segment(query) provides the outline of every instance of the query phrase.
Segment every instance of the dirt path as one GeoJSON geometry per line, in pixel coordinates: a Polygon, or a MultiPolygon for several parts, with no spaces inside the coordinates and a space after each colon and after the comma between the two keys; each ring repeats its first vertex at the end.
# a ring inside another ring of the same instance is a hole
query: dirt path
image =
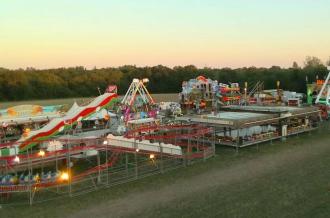
{"type": "Polygon", "coordinates": [[[330,153],[330,145],[328,140],[321,140],[311,143],[312,140],[305,140],[301,145],[282,150],[274,154],[267,154],[257,158],[247,161],[243,163],[241,162],[224,169],[213,169],[203,173],[201,173],[189,178],[180,178],[174,183],[162,187],[158,190],[135,192],[118,199],[100,203],[99,205],[90,207],[76,213],[71,216],[79,218],[86,217],[125,217],[148,208],[162,204],[163,205],[172,201],[186,197],[193,193],[200,192],[212,188],[220,186],[225,186],[243,180],[247,180],[270,173],[275,170],[282,167],[289,166],[290,164],[302,161],[307,161],[320,154],[326,152],[330,153]]]}

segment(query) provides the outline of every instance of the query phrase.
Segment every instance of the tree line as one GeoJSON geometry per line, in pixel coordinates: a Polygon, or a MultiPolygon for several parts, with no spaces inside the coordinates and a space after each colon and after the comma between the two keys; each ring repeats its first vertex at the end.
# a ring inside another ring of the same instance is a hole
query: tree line
{"type": "Polygon", "coordinates": [[[328,73],[326,66],[321,60],[315,57],[307,57],[303,66],[299,67],[295,61],[291,68],[283,68],[276,66],[268,68],[245,67],[236,69],[226,68],[217,69],[213,68],[198,68],[192,65],[184,66],[179,66],[171,68],[161,65],[150,67],[124,66],[115,68],[87,69],[83,67],[78,67],[51,69],[36,69],[32,68],[11,70],[10,69],[0,68],[0,101],[64,98],[75,97],[86,97],[97,96],[99,93],[98,88],[102,93],[109,84],[117,84],[119,94],[124,94],[128,88],[133,78],[149,78],[149,83],[147,86],[151,93],[177,93],[181,91],[181,85],[183,81],[202,75],[223,83],[238,82],[243,86],[245,81],[251,86],[258,81],[264,81],[265,89],[271,89],[276,88],[276,81],[280,81],[281,89],[306,93],[306,82],[314,82],[316,78],[323,79],[328,73]]]}

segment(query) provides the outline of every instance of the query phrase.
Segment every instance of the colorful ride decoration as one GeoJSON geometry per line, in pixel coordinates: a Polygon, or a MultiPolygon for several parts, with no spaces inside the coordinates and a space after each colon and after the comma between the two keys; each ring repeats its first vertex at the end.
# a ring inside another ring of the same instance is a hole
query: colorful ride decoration
{"type": "Polygon", "coordinates": [[[116,85],[110,85],[106,88],[105,93],[116,93],[117,94],[118,89],[116,85]]]}
{"type": "Polygon", "coordinates": [[[0,111],[0,122],[4,122],[6,120],[11,120],[27,118],[32,119],[37,116],[48,116],[50,117],[59,116],[61,112],[63,105],[39,106],[41,105],[18,105],[20,106],[16,106],[1,110],[0,111]]]}
{"type": "Polygon", "coordinates": [[[320,108],[322,118],[327,119],[330,117],[330,65],[328,68],[329,72],[325,80],[317,80],[316,83],[308,84],[307,87],[307,103],[316,105],[320,108]]]}
{"type": "Polygon", "coordinates": [[[329,115],[328,113],[329,109],[326,99],[328,88],[326,88],[321,92],[322,87],[325,85],[330,88],[330,84],[325,84],[325,81],[323,80],[317,80],[317,82],[309,84],[307,84],[307,104],[311,105],[315,105],[320,109],[321,113],[321,117],[324,119],[328,119],[329,115]],[[315,103],[319,95],[320,97],[318,103],[315,103]]]}
{"type": "Polygon", "coordinates": [[[39,174],[39,173],[33,174],[35,175],[31,175],[24,173],[22,173],[18,175],[13,175],[9,174],[5,175],[0,175],[0,185],[3,188],[7,186],[8,187],[15,185],[26,185],[33,184],[50,183],[50,182],[54,183],[61,180],[63,176],[60,171],[55,172],[49,171],[48,172],[39,174]]]}
{"type": "Polygon", "coordinates": [[[48,106],[32,105],[20,105],[14,106],[9,108],[0,110],[0,123],[1,127],[0,136],[0,141],[4,142],[16,140],[18,138],[23,135],[26,137],[28,136],[28,129],[32,130],[33,129],[37,129],[47,123],[51,120],[55,118],[61,117],[64,115],[63,110],[63,105],[52,105],[48,106]]]}
{"type": "Polygon", "coordinates": [[[134,120],[148,118],[156,118],[158,111],[156,107],[154,99],[152,98],[145,85],[150,81],[146,78],[141,80],[137,79],[133,79],[133,80],[129,88],[121,102],[121,111],[123,115],[123,118],[126,124],[129,120],[134,120]]]}
{"type": "Polygon", "coordinates": [[[229,85],[227,84],[219,83],[220,101],[224,104],[228,105],[239,104],[241,98],[240,87],[238,83],[232,83],[229,85]]]}
{"type": "Polygon", "coordinates": [[[16,143],[19,144],[19,149],[20,153],[21,153],[34,146],[38,144],[38,141],[43,141],[64,131],[70,129],[83,119],[87,118],[97,112],[112,105],[114,101],[117,97],[117,94],[113,93],[106,93],[101,95],[94,99],[91,103],[86,106],[80,107],[74,104],[71,109],[67,113],[64,117],[58,118],[53,119],[46,125],[42,128],[38,130],[32,131],[25,131],[24,135],[16,143]]]}
{"type": "Polygon", "coordinates": [[[307,84],[307,103],[310,105],[312,105],[316,103],[316,100],[319,94],[321,93],[319,101],[319,103],[326,103],[326,98],[328,89],[330,86],[329,82],[328,84],[327,84],[325,89],[321,92],[323,85],[325,85],[325,80],[317,80],[317,81],[313,83],[307,84]]]}
{"type": "Polygon", "coordinates": [[[330,76],[330,66],[329,68],[329,72],[325,80],[326,81],[320,81],[320,80],[316,83],[322,85],[321,89],[318,94],[315,101],[316,104],[323,104],[329,106],[330,104],[330,82],[329,84],[330,76]]]}
{"type": "Polygon", "coordinates": [[[218,83],[216,80],[212,80],[203,76],[198,76],[198,77],[194,79],[190,79],[189,81],[183,81],[182,86],[182,91],[179,95],[180,97],[180,101],[182,108],[188,108],[203,109],[207,107],[212,106],[212,102],[215,98],[217,93],[219,93],[219,88],[218,83]]]}
{"type": "Polygon", "coordinates": [[[7,114],[11,117],[14,117],[18,115],[16,114],[18,114],[16,110],[12,108],[8,108],[7,110],[7,114]]]}
{"type": "Polygon", "coordinates": [[[266,90],[265,91],[264,82],[260,81],[257,81],[255,85],[249,90],[248,89],[248,84],[249,83],[245,82],[244,95],[241,102],[241,105],[264,105],[262,106],[269,105],[280,105],[288,103],[289,98],[290,99],[297,103],[295,104],[298,105],[303,94],[294,92],[287,91],[283,91],[280,87],[280,81],[276,81],[276,89],[272,89],[266,90]]]}
{"type": "Polygon", "coordinates": [[[231,83],[230,85],[222,83],[218,83],[218,81],[207,78],[203,76],[199,76],[195,79],[191,79],[188,81],[183,81],[182,86],[182,92],[179,94],[180,98],[180,102],[183,108],[188,108],[192,109],[193,108],[197,110],[214,107],[218,104],[223,105],[238,104],[241,98],[240,88],[238,83],[231,83]]]}

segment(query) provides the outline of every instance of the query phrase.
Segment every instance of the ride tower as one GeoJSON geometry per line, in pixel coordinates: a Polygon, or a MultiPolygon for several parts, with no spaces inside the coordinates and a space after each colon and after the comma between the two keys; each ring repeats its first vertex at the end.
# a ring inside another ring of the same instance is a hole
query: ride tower
{"type": "Polygon", "coordinates": [[[151,96],[145,85],[149,82],[149,79],[147,78],[142,79],[142,80],[135,78],[132,82],[124,97],[121,102],[122,118],[126,126],[130,128],[137,125],[140,126],[146,124],[155,124],[158,111],[154,100],[151,96]]]}

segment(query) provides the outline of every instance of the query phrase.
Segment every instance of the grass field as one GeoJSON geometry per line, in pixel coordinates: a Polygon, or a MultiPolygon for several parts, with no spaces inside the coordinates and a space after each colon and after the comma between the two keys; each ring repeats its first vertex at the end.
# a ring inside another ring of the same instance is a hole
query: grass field
{"type": "Polygon", "coordinates": [[[216,157],[205,162],[136,181],[97,191],[74,198],[66,198],[29,206],[17,206],[13,207],[3,206],[0,210],[0,217],[94,217],[212,217],[216,216],[223,217],[329,217],[330,211],[330,154],[329,123],[325,123],[322,128],[311,135],[305,135],[290,138],[285,142],[269,143],[243,149],[237,154],[233,149],[218,147],[216,157]]]}
{"type": "MultiPolygon", "coordinates": [[[[0,102],[0,109],[5,109],[12,106],[28,104],[33,104],[45,106],[46,105],[66,105],[71,106],[75,101],[79,104],[86,103],[84,102],[88,102],[93,98],[65,98],[63,99],[58,99],[38,100],[18,101],[4,102],[0,102]]],[[[154,94],[152,95],[156,102],[165,101],[178,101],[178,94],[154,94]]]]}

